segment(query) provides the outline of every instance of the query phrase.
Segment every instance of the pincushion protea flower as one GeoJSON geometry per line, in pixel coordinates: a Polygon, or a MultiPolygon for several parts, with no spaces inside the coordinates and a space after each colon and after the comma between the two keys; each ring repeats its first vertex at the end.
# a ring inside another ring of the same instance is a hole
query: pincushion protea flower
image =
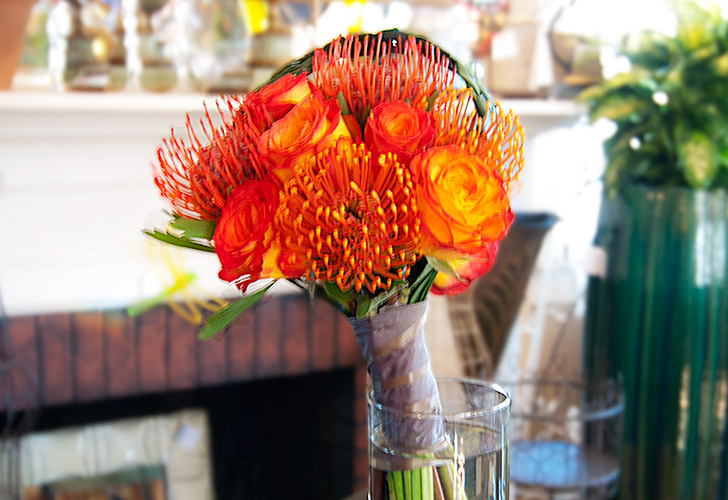
{"type": "Polygon", "coordinates": [[[194,219],[215,220],[219,218],[231,189],[250,179],[261,179],[266,176],[257,146],[261,123],[270,123],[260,107],[251,106],[235,97],[227,97],[218,107],[218,115],[229,120],[217,128],[206,107],[204,118],[200,120],[201,131],[197,131],[189,116],[186,121],[186,138],[178,138],[173,130],[170,137],[164,140],[157,153],[159,166],[155,181],[163,197],[169,200],[178,215],[194,219]],[[199,136],[205,140],[204,145],[199,136]]]}
{"type": "Polygon", "coordinates": [[[340,142],[337,147],[316,155],[312,154],[301,157],[294,167],[295,179],[285,185],[282,195],[284,205],[278,213],[276,223],[281,235],[283,254],[305,255],[313,279],[336,284],[342,292],[348,292],[353,287],[359,293],[364,288],[373,294],[378,290],[388,290],[394,281],[403,283],[419,255],[419,227],[418,210],[409,173],[390,155],[382,158],[375,168],[371,164],[374,160],[364,144],[354,145],[348,142],[340,142]]]}
{"type": "MultiPolygon", "coordinates": [[[[263,278],[286,279],[329,300],[349,316],[368,361],[377,399],[401,408],[418,408],[438,413],[439,398],[423,339],[424,317],[412,325],[396,326],[414,313],[398,314],[416,303],[425,301],[430,290],[439,293],[459,293],[489,269],[513,219],[508,194],[523,165],[523,133],[514,114],[503,112],[469,71],[434,45],[421,38],[390,31],[373,36],[344,36],[281,69],[268,83],[244,98],[227,97],[218,106],[221,124],[215,125],[206,109],[199,133],[188,118],[185,139],[173,135],[159,148],[156,182],[161,194],[172,204],[172,219],[165,230],[150,230],[148,234],[167,242],[217,253],[222,265],[220,276],[245,292],[249,284],[263,278]],[[388,325],[383,338],[378,338],[381,323],[388,325]],[[384,351],[375,348],[386,340],[384,351]]],[[[433,470],[425,468],[416,475],[429,483],[420,491],[438,492],[444,500],[465,499],[450,466],[433,470]]],[[[211,316],[201,331],[202,338],[213,335],[268,291],[270,284],[211,316]]],[[[416,429],[420,435],[416,442],[441,442],[442,425],[416,429]]],[[[392,471],[391,481],[401,480],[416,470],[392,471]]],[[[409,494],[405,500],[434,500],[427,496],[409,494]]]]}

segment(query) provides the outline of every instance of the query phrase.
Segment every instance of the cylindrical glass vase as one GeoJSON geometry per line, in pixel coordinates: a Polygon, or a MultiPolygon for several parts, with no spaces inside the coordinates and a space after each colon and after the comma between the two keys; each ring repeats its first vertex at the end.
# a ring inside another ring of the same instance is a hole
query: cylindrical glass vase
{"type": "Polygon", "coordinates": [[[440,413],[401,410],[383,406],[374,400],[373,391],[368,395],[369,457],[369,500],[508,500],[509,477],[508,427],[511,400],[506,391],[499,386],[475,380],[452,378],[437,378],[441,406],[440,413]],[[434,437],[423,441],[423,435],[434,437]]]}

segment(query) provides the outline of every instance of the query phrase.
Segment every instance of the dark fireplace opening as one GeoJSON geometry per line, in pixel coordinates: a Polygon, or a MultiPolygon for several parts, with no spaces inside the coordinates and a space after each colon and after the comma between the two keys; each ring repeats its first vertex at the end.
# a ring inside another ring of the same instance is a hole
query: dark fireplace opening
{"type": "MultiPolygon", "coordinates": [[[[354,485],[353,475],[355,416],[354,369],[339,369],[310,375],[265,379],[180,391],[105,400],[98,402],[46,407],[40,411],[34,431],[49,430],[166,413],[189,408],[201,408],[207,411],[210,430],[211,466],[216,498],[221,500],[252,499],[266,500],[294,498],[298,499],[337,500],[350,494],[354,485]]],[[[0,413],[0,429],[6,417],[0,413]]]]}

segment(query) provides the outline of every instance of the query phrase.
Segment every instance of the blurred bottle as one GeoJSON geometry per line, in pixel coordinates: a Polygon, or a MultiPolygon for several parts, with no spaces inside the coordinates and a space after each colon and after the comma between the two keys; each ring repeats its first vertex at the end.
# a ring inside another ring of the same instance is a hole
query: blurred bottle
{"type": "Polygon", "coordinates": [[[107,90],[123,88],[126,78],[123,63],[125,57],[121,40],[118,4],[112,0],[53,0],[48,16],[46,27],[48,38],[48,66],[53,88],[57,90],[107,90]]]}
{"type": "Polygon", "coordinates": [[[250,48],[250,36],[244,17],[245,3],[237,0],[177,0],[175,11],[180,32],[178,39],[176,56],[181,82],[191,90],[207,92],[233,92],[241,90],[247,90],[250,80],[248,65],[248,55],[250,48]]]}
{"type": "Polygon", "coordinates": [[[176,18],[183,14],[176,12],[179,3],[172,0],[122,0],[122,23],[124,31],[124,46],[126,50],[126,66],[128,74],[128,90],[165,91],[174,88],[178,82],[178,70],[175,62],[176,51],[175,44],[184,42],[177,36],[179,31],[176,18]]]}

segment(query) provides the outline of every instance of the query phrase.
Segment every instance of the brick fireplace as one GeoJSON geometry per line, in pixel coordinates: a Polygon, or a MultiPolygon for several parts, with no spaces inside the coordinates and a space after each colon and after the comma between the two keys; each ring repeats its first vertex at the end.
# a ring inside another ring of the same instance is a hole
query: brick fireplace
{"type": "MultiPolygon", "coordinates": [[[[10,317],[8,331],[15,358],[35,382],[40,416],[36,428],[43,429],[172,410],[191,405],[208,409],[212,436],[213,468],[218,498],[278,498],[292,482],[304,489],[295,498],[337,498],[366,487],[367,469],[366,409],[364,397],[367,370],[347,320],[329,304],[300,295],[271,295],[247,314],[239,318],[222,334],[208,341],[197,340],[197,329],[164,305],[132,318],[120,310],[46,314],[10,317]],[[294,473],[287,482],[276,482],[270,471],[279,466],[288,459],[294,473]],[[287,457],[275,455],[287,449],[287,457]]],[[[15,375],[0,396],[0,412],[29,405],[21,379],[15,375]]]]}

